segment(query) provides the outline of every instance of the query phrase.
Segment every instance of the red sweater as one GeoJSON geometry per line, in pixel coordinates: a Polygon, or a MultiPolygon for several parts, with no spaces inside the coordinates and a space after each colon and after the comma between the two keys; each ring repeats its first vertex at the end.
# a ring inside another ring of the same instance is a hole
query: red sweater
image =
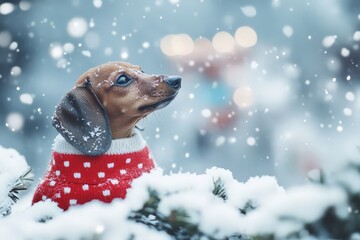
{"type": "Polygon", "coordinates": [[[57,205],[66,211],[70,205],[81,204],[97,199],[106,202],[110,202],[115,198],[124,198],[129,187],[133,179],[138,178],[143,172],[149,172],[154,168],[154,164],[148,148],[145,142],[139,134],[135,133],[131,138],[113,140],[110,148],[104,155],[92,157],[84,155],[79,152],[68,143],[60,135],[56,137],[53,147],[52,159],[47,172],[37,188],[33,198],[33,204],[42,200],[51,199],[59,204],[57,205]]]}

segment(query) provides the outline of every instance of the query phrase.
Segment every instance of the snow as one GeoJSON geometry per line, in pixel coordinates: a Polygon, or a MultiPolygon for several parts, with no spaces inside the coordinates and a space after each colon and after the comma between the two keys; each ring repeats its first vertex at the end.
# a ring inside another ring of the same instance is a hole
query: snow
{"type": "Polygon", "coordinates": [[[343,111],[344,115],[347,116],[351,116],[352,114],[352,109],[348,108],[344,108],[343,111]]]}
{"type": "Polygon", "coordinates": [[[146,41],[142,43],[142,47],[145,48],[145,49],[150,47],[150,43],[146,41]]]}
{"type": "Polygon", "coordinates": [[[12,112],[8,114],[6,118],[6,126],[13,131],[18,131],[22,129],[24,124],[24,118],[22,114],[17,112],[12,112]]]}
{"type": "Polygon", "coordinates": [[[67,31],[69,35],[75,38],[79,38],[83,37],[86,33],[88,29],[88,25],[86,20],[84,18],[80,17],[73,17],[68,23],[67,27],[67,31]]]}
{"type": "Polygon", "coordinates": [[[348,57],[350,54],[350,50],[346,48],[342,48],[341,51],[341,55],[344,57],[348,57]]]}
{"type": "Polygon", "coordinates": [[[295,231],[299,231],[304,223],[308,223],[313,222],[319,218],[329,207],[334,206],[339,208],[345,206],[347,198],[345,192],[339,189],[324,187],[317,185],[309,185],[307,186],[295,187],[287,191],[286,195],[280,195],[271,197],[258,209],[249,213],[246,218],[245,232],[249,234],[268,234],[273,233],[280,238],[284,237],[295,231]]]}
{"type": "Polygon", "coordinates": [[[11,42],[10,46],[9,44],[9,49],[12,50],[16,50],[18,47],[18,43],[16,42],[11,42]]]}
{"type": "Polygon", "coordinates": [[[117,204],[106,204],[95,201],[83,206],[74,207],[69,211],[63,213],[54,203],[48,201],[35,204],[34,206],[21,213],[14,214],[4,219],[0,219],[0,230],[1,236],[5,239],[26,239],[30,236],[35,239],[92,239],[100,237],[102,239],[129,239],[132,234],[138,239],[169,239],[164,233],[156,232],[140,224],[127,220],[127,216],[128,210],[123,205],[117,204]],[[40,220],[47,220],[44,222],[37,222],[40,220]]]}
{"type": "Polygon", "coordinates": [[[256,143],[256,139],[253,137],[251,136],[247,138],[246,141],[249,146],[254,146],[256,143]]]}
{"type": "Polygon", "coordinates": [[[8,196],[9,191],[12,189],[15,183],[19,178],[22,175],[26,172],[29,168],[25,159],[24,156],[20,155],[15,149],[7,148],[0,146],[0,181],[1,185],[0,186],[0,216],[5,212],[10,210],[12,204],[12,200],[8,196]]]}
{"type": "Polygon", "coordinates": [[[33,103],[33,96],[31,94],[27,93],[22,93],[24,94],[21,94],[19,98],[20,98],[20,100],[23,104],[30,105],[33,103]]]}
{"type": "Polygon", "coordinates": [[[121,55],[120,53],[120,58],[124,60],[126,60],[129,56],[128,52],[126,51],[128,50],[122,50],[121,55]]]}
{"type": "Polygon", "coordinates": [[[360,31],[355,31],[357,32],[354,32],[353,36],[353,40],[356,41],[360,41],[360,31]]]}
{"type": "Polygon", "coordinates": [[[5,15],[7,15],[11,13],[15,10],[15,6],[12,3],[6,2],[0,5],[0,14],[5,15]]]}
{"type": "Polygon", "coordinates": [[[102,0],[93,0],[93,4],[95,8],[101,8],[103,3],[102,0]]]}
{"type": "Polygon", "coordinates": [[[228,200],[230,204],[239,209],[245,209],[246,205],[250,203],[254,207],[260,206],[267,201],[270,196],[274,196],[278,195],[282,196],[286,193],[284,189],[278,185],[277,181],[274,177],[268,176],[262,176],[260,177],[254,177],[250,178],[247,182],[241,183],[235,182],[228,187],[229,196],[228,200]]]}
{"type": "Polygon", "coordinates": [[[294,32],[293,28],[291,26],[287,25],[285,25],[282,30],[284,35],[289,38],[292,37],[292,36],[294,32]]]}
{"type": "Polygon", "coordinates": [[[0,47],[6,48],[5,47],[9,46],[9,45],[11,42],[12,37],[10,33],[7,31],[1,31],[0,34],[0,47]]]}
{"type": "Polygon", "coordinates": [[[337,36],[335,35],[331,35],[333,36],[327,36],[323,39],[322,43],[324,47],[328,48],[332,46],[335,42],[337,38],[337,36]]]}
{"type": "Polygon", "coordinates": [[[204,109],[201,111],[201,115],[205,118],[207,118],[211,117],[212,113],[211,114],[211,110],[207,109],[204,109]]]}
{"type": "Polygon", "coordinates": [[[28,1],[20,1],[19,3],[19,7],[22,11],[26,11],[30,10],[31,6],[31,3],[28,1]]]}
{"type": "Polygon", "coordinates": [[[347,92],[346,92],[345,96],[346,100],[351,101],[349,102],[353,102],[355,99],[355,94],[353,92],[349,91],[347,92]]]}
{"type": "Polygon", "coordinates": [[[85,37],[85,43],[88,48],[92,49],[96,49],[100,46],[101,40],[101,38],[98,33],[91,31],[87,33],[85,37]]]}
{"type": "Polygon", "coordinates": [[[65,43],[63,46],[63,50],[68,54],[74,52],[75,48],[75,46],[71,43],[65,43]]]}
{"type": "Polygon", "coordinates": [[[50,45],[50,49],[49,50],[50,56],[54,59],[60,59],[63,55],[63,51],[62,46],[58,43],[54,43],[50,45]]]}
{"type": "Polygon", "coordinates": [[[11,69],[10,74],[14,77],[18,77],[20,75],[22,71],[20,67],[18,66],[13,66],[11,69]]]}
{"type": "Polygon", "coordinates": [[[246,5],[248,6],[241,7],[241,10],[243,14],[247,17],[254,17],[256,16],[257,12],[255,7],[251,5],[246,5]]]}
{"type": "MultiPolygon", "coordinates": [[[[24,239],[28,236],[38,239],[73,239],[90,238],[113,239],[127,239],[132,235],[137,239],[173,239],[164,232],[153,230],[142,224],[129,219],[131,213],[138,211],[149,201],[150,195],[155,193],[159,200],[156,213],[164,218],[172,219],[177,213],[188,224],[196,226],[206,236],[211,236],[216,239],[222,239],[237,235],[258,236],[272,235],[276,238],[283,238],[302,230],[305,224],[314,222],[323,216],[327,209],[334,208],[339,217],[343,218],[347,216],[347,194],[340,186],[345,183],[353,192],[360,192],[360,178],[358,172],[349,170],[345,171],[340,170],[333,183],[329,185],[309,184],[291,188],[286,191],[278,184],[276,178],[269,176],[253,177],[244,183],[237,181],[229,170],[214,167],[207,170],[205,174],[177,173],[167,175],[160,169],[145,174],[134,181],[125,199],[116,199],[109,203],[103,203],[96,200],[86,204],[73,206],[67,211],[63,212],[52,202],[48,200],[44,201],[0,219],[0,235],[13,239],[24,239]],[[213,194],[215,184],[219,179],[225,194],[224,198],[213,194]]],[[[109,195],[111,190],[104,190],[103,195],[109,195]]],[[[15,168],[11,166],[5,169],[15,168]]]]}
{"type": "Polygon", "coordinates": [[[256,70],[257,69],[259,65],[256,61],[252,61],[250,66],[252,67],[250,68],[256,70]]]}
{"type": "Polygon", "coordinates": [[[84,50],[81,52],[83,56],[90,58],[91,56],[91,52],[88,50],[84,50]]]}

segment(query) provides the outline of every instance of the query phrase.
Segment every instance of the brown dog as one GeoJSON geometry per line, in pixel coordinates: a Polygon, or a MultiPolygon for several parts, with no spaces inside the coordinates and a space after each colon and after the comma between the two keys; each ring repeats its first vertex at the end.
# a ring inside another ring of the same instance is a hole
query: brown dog
{"type": "Polygon", "coordinates": [[[137,122],[153,111],[164,107],[174,99],[181,86],[181,77],[158,75],[149,75],[142,72],[140,67],[122,62],[110,62],[91,69],[86,72],[78,79],[74,88],[65,96],[57,107],[53,120],[53,125],[61,135],[56,137],[53,147],[53,152],[48,171],[40,183],[34,195],[33,203],[43,200],[50,199],[58,203],[59,207],[66,209],[71,205],[81,204],[96,199],[109,203],[113,198],[124,198],[132,180],[138,177],[143,173],[151,171],[154,167],[154,163],[146,143],[134,128],[137,122]]]}
{"type": "Polygon", "coordinates": [[[53,120],[53,124],[69,143],[82,152],[88,155],[99,155],[104,153],[110,147],[111,139],[125,138],[130,136],[137,122],[153,111],[164,107],[174,99],[178,92],[181,86],[181,78],[179,77],[160,75],[149,75],[142,72],[140,67],[123,62],[110,62],[91,69],[82,75],[78,80],[74,89],[66,96],[58,107],[53,120]],[[94,132],[94,124],[98,127],[94,132]]]}

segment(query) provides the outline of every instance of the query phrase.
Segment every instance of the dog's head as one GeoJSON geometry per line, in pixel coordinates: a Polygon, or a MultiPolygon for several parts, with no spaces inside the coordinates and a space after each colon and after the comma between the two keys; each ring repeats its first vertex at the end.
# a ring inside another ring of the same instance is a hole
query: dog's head
{"type": "Polygon", "coordinates": [[[129,137],[133,129],[138,121],[152,112],[168,105],[176,96],[181,86],[181,78],[176,76],[156,75],[149,75],[144,73],[139,66],[132,65],[124,62],[110,62],[91,69],[81,75],[73,89],[65,96],[57,107],[53,119],[53,125],[62,136],[73,146],[84,154],[93,156],[100,155],[106,152],[110,146],[112,139],[123,138],[129,137]]]}

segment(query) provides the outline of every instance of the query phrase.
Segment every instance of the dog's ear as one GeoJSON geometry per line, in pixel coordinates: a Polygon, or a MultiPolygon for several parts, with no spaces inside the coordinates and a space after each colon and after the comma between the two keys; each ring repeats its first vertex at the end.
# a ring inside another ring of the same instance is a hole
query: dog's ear
{"type": "Polygon", "coordinates": [[[57,107],[53,119],[53,125],[62,136],[74,147],[81,152],[87,155],[96,156],[103,154],[108,150],[111,144],[112,136],[108,118],[104,108],[93,91],[85,83],[84,86],[74,88],[65,96],[57,107]]]}

